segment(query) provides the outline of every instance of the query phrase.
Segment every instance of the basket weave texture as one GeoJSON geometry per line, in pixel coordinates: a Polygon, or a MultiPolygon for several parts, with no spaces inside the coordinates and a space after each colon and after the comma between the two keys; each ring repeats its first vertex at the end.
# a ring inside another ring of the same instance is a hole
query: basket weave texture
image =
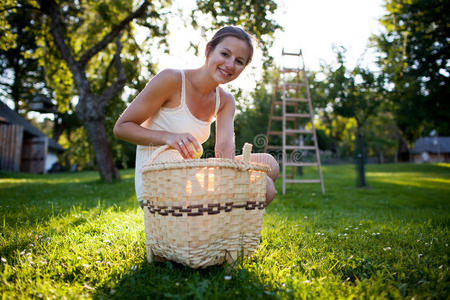
{"type": "Polygon", "coordinates": [[[244,161],[212,158],[148,164],[144,166],[142,172],[147,260],[152,263],[155,255],[195,268],[204,267],[233,261],[241,254],[246,256],[257,250],[259,242],[265,208],[266,174],[269,169],[266,165],[249,163],[249,154],[244,153],[244,161]]]}

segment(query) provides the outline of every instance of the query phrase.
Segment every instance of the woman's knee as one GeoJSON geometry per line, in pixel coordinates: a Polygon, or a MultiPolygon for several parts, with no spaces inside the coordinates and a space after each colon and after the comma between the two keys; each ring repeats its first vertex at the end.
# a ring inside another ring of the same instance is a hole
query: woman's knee
{"type": "Polygon", "coordinates": [[[266,205],[269,205],[272,201],[274,198],[276,194],[276,191],[274,183],[271,178],[267,177],[266,192],[266,205]]]}
{"type": "Polygon", "coordinates": [[[264,153],[264,160],[267,165],[269,165],[270,169],[267,175],[274,181],[276,180],[279,174],[279,165],[275,158],[271,155],[266,153],[264,153]]]}
{"type": "MultiPolygon", "coordinates": [[[[271,155],[267,153],[253,153],[255,154],[251,154],[250,161],[254,163],[262,163],[268,165],[270,169],[267,175],[274,181],[276,180],[279,174],[279,165],[275,158],[271,155]]],[[[239,155],[234,158],[238,160],[239,160],[243,159],[242,155],[239,155]]]]}

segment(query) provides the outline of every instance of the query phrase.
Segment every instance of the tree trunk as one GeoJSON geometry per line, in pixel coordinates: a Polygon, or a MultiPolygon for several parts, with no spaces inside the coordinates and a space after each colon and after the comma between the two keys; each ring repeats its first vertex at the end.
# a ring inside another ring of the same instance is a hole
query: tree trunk
{"type": "Polygon", "coordinates": [[[356,150],[357,174],[357,186],[360,187],[365,187],[366,185],[365,172],[365,158],[364,141],[364,137],[363,135],[361,126],[357,126],[356,150]]]}
{"type": "Polygon", "coordinates": [[[120,175],[117,169],[114,164],[113,158],[109,142],[107,136],[106,130],[103,119],[99,119],[95,120],[89,120],[84,122],[84,125],[88,133],[89,139],[92,147],[94,151],[96,162],[97,167],[99,171],[101,178],[107,182],[111,183],[114,178],[119,179],[120,175]]]}

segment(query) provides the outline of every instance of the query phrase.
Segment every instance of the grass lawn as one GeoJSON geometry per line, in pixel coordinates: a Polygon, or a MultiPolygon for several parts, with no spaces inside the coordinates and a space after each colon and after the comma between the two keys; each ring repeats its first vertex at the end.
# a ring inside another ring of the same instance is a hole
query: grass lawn
{"type": "MultiPolygon", "coordinates": [[[[90,298],[99,299],[122,298],[229,299],[239,298],[250,299],[339,298],[390,299],[394,298],[443,299],[450,297],[449,255],[450,193],[450,165],[387,164],[367,166],[367,178],[370,188],[356,189],[354,165],[324,166],[326,195],[321,194],[319,185],[288,185],[286,196],[278,195],[266,211],[260,248],[256,254],[231,266],[212,267],[202,270],[194,270],[171,262],[148,264],[145,258],[143,214],[134,195],[133,170],[122,171],[122,181],[111,184],[100,183],[97,172],[38,175],[10,173],[0,173],[0,292],[4,298],[90,298]]],[[[280,191],[282,182],[277,182],[280,191]]]]}

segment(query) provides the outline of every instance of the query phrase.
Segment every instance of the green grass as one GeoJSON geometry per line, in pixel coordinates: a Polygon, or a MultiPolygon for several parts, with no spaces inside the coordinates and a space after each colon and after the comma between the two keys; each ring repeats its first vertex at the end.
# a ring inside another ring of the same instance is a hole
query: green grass
{"type": "MultiPolygon", "coordinates": [[[[112,184],[101,183],[96,172],[85,172],[73,174],[39,175],[0,173],[0,292],[4,298],[90,298],[99,299],[148,298],[187,299],[220,298],[224,299],[237,298],[251,299],[338,298],[390,299],[394,298],[443,299],[450,297],[449,282],[450,164],[430,165],[399,164],[395,165],[368,165],[367,171],[368,188],[359,189],[355,187],[355,171],[352,165],[324,166],[324,174],[327,194],[321,195],[319,185],[288,185],[287,195],[278,195],[266,211],[260,248],[256,254],[233,265],[212,267],[202,270],[194,270],[171,262],[148,264],[145,259],[143,214],[136,201],[134,193],[133,170],[122,171],[122,180],[112,184]]],[[[281,190],[280,181],[276,186],[281,190]]]]}

